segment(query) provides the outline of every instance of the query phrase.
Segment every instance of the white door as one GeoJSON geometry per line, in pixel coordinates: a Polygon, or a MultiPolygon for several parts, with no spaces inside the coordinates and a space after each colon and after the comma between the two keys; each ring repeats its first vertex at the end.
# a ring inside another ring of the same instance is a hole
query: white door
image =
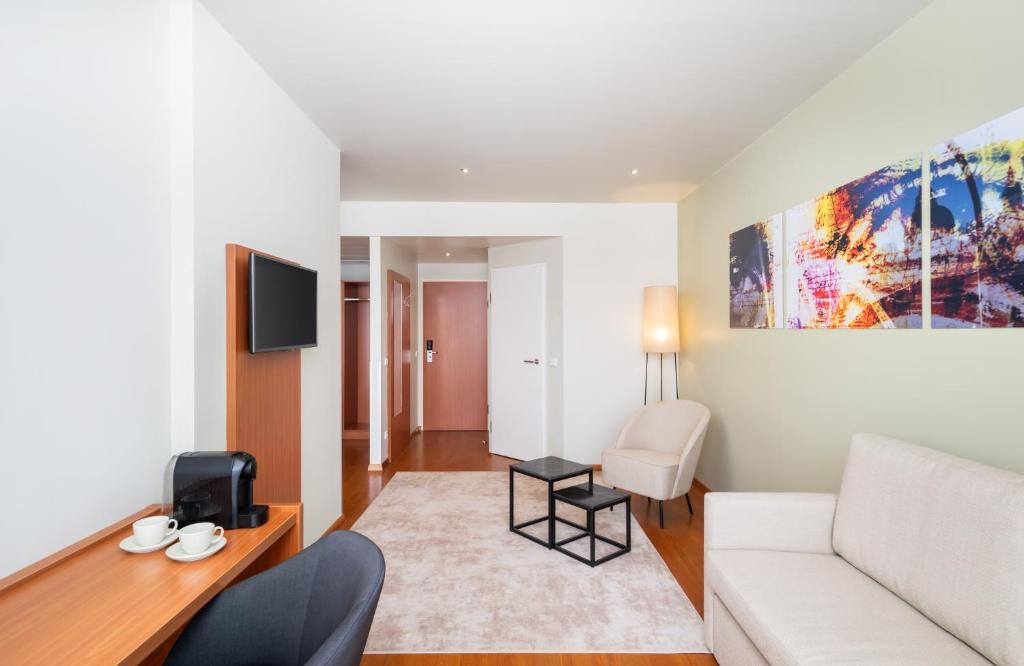
{"type": "Polygon", "coordinates": [[[545,449],[545,395],[546,373],[545,340],[545,264],[530,265],[492,269],[490,275],[491,298],[489,311],[490,331],[489,339],[490,451],[495,454],[522,460],[543,457],[545,449]]]}

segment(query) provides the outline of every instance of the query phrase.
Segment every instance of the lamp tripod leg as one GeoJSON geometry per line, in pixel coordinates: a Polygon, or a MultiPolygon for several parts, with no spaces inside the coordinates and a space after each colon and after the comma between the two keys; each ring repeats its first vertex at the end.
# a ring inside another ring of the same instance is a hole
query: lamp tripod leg
{"type": "Polygon", "coordinates": [[[645,353],[645,369],[644,392],[644,398],[643,405],[647,405],[648,387],[649,358],[649,353],[645,353]]]}
{"type": "Polygon", "coordinates": [[[660,375],[659,384],[660,382],[660,398],[663,402],[664,398],[664,386],[663,382],[664,378],[664,366],[663,361],[664,353],[660,353],[659,357],[660,375]]]}
{"type": "Polygon", "coordinates": [[[679,400],[679,392],[678,369],[678,355],[676,351],[673,354],[674,359],[675,377],[676,399],[679,400]]]}

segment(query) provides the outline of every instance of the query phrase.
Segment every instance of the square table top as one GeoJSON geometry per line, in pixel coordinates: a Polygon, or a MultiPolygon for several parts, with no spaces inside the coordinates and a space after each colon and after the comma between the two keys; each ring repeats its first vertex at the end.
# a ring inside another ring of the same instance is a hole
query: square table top
{"type": "Polygon", "coordinates": [[[584,465],[553,456],[549,456],[513,464],[509,468],[531,477],[546,481],[557,481],[592,472],[592,466],[584,465]]]}
{"type": "Polygon", "coordinates": [[[628,493],[594,483],[592,491],[585,483],[553,491],[554,497],[569,504],[585,510],[598,510],[624,501],[629,497],[628,493]]]}

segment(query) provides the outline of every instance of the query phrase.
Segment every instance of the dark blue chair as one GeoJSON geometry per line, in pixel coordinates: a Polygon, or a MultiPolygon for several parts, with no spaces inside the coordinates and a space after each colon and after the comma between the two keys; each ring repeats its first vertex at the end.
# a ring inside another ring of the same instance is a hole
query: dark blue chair
{"type": "Polygon", "coordinates": [[[384,580],[385,564],[381,551],[372,541],[355,532],[337,531],[325,536],[308,548],[277,566],[228,588],[216,597],[195,616],[173,648],[166,662],[169,666],[227,666],[249,664],[336,666],[357,666],[363,653],[384,580]]]}

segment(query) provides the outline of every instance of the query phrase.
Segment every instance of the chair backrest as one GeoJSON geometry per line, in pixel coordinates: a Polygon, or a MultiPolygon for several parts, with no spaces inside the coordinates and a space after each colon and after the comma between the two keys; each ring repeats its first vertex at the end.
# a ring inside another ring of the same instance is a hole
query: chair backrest
{"type": "Polygon", "coordinates": [[[327,535],[308,548],[277,566],[232,586],[220,594],[196,615],[174,647],[166,662],[170,666],[206,663],[228,666],[255,663],[326,666],[357,666],[362,655],[383,584],[385,567],[382,553],[372,541],[354,532],[337,531],[327,535]]]}
{"type": "Polygon", "coordinates": [[[623,428],[616,443],[616,448],[643,449],[681,456],[681,463],[674,486],[673,497],[688,492],[694,476],[710,417],[710,411],[703,404],[688,400],[667,400],[649,404],[636,411],[623,428]]]}
{"type": "Polygon", "coordinates": [[[838,554],[996,664],[1023,663],[1024,645],[1024,476],[986,466],[932,450],[878,435],[858,434],[853,437],[837,503],[832,545],[838,554]]]}
{"type": "Polygon", "coordinates": [[[633,414],[621,431],[615,448],[642,449],[681,455],[702,437],[710,417],[710,412],[705,406],[698,402],[686,400],[665,400],[645,405],[633,414]]]}
{"type": "Polygon", "coordinates": [[[355,532],[332,532],[318,542],[324,544],[309,597],[300,647],[300,659],[310,666],[356,665],[360,662],[383,585],[385,566],[382,553],[372,541],[355,532]]]}

